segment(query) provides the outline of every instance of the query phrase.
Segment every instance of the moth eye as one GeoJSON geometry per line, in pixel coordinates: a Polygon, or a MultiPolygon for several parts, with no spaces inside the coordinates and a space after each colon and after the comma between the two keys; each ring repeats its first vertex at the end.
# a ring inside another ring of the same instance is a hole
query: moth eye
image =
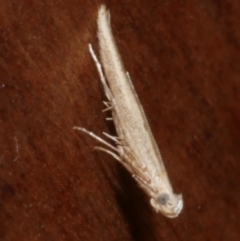
{"type": "Polygon", "coordinates": [[[166,205],[168,202],[170,198],[170,196],[166,193],[162,193],[162,195],[161,193],[157,199],[158,203],[160,203],[162,205],[166,205]]]}

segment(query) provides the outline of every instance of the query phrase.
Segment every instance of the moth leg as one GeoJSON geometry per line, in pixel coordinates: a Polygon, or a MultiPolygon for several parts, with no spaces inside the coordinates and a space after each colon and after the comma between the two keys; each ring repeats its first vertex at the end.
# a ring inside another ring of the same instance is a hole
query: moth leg
{"type": "Polygon", "coordinates": [[[122,154],[126,154],[124,157],[123,155],[123,159],[124,159],[128,160],[126,161],[126,165],[130,166],[129,167],[128,170],[131,170],[131,173],[133,173],[133,176],[139,179],[144,183],[150,185],[151,183],[151,179],[147,177],[149,176],[148,170],[146,166],[145,166],[136,165],[132,164],[136,162],[133,162],[129,156],[128,157],[125,151],[125,153],[122,154]]]}
{"type": "Polygon", "coordinates": [[[156,194],[157,192],[156,188],[154,188],[152,181],[149,177],[150,173],[149,175],[148,170],[146,166],[142,168],[141,166],[139,167],[135,165],[132,165],[132,162],[131,164],[131,173],[133,173],[133,177],[146,192],[150,194],[150,196],[152,196],[156,194]]]}
{"type": "MultiPolygon", "coordinates": [[[[139,163],[133,158],[128,157],[129,161],[130,160],[129,162],[132,167],[132,169],[137,170],[138,170],[139,173],[141,171],[143,173],[147,171],[147,166],[145,164],[141,163],[139,163]]],[[[122,149],[123,147],[125,151],[123,152],[125,152],[127,156],[131,156],[131,154],[132,150],[129,147],[125,146],[121,143],[122,145],[122,149]]],[[[120,146],[116,147],[119,148],[119,147],[120,146]]]]}
{"type": "MultiPolygon", "coordinates": [[[[150,194],[150,196],[154,196],[152,194],[156,192],[149,182],[148,182],[149,180],[139,177],[139,174],[133,174],[132,177],[136,180],[139,185],[146,193],[150,194]]],[[[124,159],[120,158],[119,162],[127,169],[130,174],[135,173],[131,166],[132,165],[129,165],[126,161],[125,163],[124,159]]]]}
{"type": "MultiPolygon", "coordinates": [[[[131,174],[132,172],[132,170],[130,165],[126,162],[125,162],[123,158],[121,158],[121,156],[116,154],[116,153],[113,152],[107,149],[100,147],[95,147],[96,150],[98,150],[108,153],[110,155],[115,159],[121,163],[131,174]]],[[[119,153],[118,151],[117,153],[119,153]]]]}
{"type": "Polygon", "coordinates": [[[115,159],[116,159],[116,160],[121,162],[120,157],[115,153],[107,149],[100,147],[96,147],[93,149],[102,151],[110,155],[115,159]]]}
{"type": "Polygon", "coordinates": [[[147,169],[146,168],[144,169],[139,168],[135,166],[132,166],[133,172],[138,178],[142,180],[142,182],[146,183],[147,184],[151,184],[151,179],[150,179],[146,177],[146,173],[147,169]]]}
{"type": "Polygon", "coordinates": [[[136,173],[132,175],[133,177],[143,189],[146,192],[150,194],[150,196],[154,196],[157,192],[158,191],[154,189],[151,184],[151,180],[147,179],[144,174],[138,171],[137,173],[136,170],[133,170],[131,165],[129,165],[127,161],[126,163],[124,160],[124,158],[122,158],[113,152],[101,147],[95,147],[95,149],[100,150],[107,153],[113,157],[115,159],[121,163],[129,172],[130,173],[136,173]]]}
{"type": "Polygon", "coordinates": [[[100,147],[96,147],[93,149],[98,150],[99,150],[107,153],[112,156],[112,157],[118,161],[131,173],[132,171],[131,167],[118,155],[115,153],[107,149],[100,147]]]}
{"type": "Polygon", "coordinates": [[[110,135],[104,132],[103,133],[104,135],[114,141],[117,146],[119,156],[122,158],[123,158],[125,154],[125,150],[126,148],[124,146],[123,139],[121,137],[115,136],[110,135]]]}
{"type": "Polygon", "coordinates": [[[131,166],[121,158],[115,153],[109,150],[102,147],[96,147],[93,149],[97,150],[102,151],[110,155],[111,156],[123,165],[130,173],[136,173],[133,176],[133,177],[138,183],[146,192],[151,194],[151,196],[155,195],[156,194],[156,190],[151,186],[151,182],[150,180],[145,178],[144,175],[139,172],[137,173],[136,172],[136,170],[133,170],[131,166]]]}
{"type": "Polygon", "coordinates": [[[121,144],[121,140],[123,140],[117,136],[113,136],[109,134],[108,134],[105,132],[103,132],[104,135],[115,142],[116,144],[120,145],[121,144]]]}
{"type": "Polygon", "coordinates": [[[108,107],[102,110],[102,112],[105,112],[109,110],[112,110],[114,108],[111,106],[109,107],[108,107]]]}
{"type": "Polygon", "coordinates": [[[137,182],[140,186],[141,187],[144,189],[142,190],[146,190],[144,191],[150,194],[150,196],[152,196],[156,195],[157,191],[154,187],[152,187],[151,183],[147,183],[145,180],[138,176],[134,175],[133,176],[133,177],[137,182]]]}
{"type": "MultiPolygon", "coordinates": [[[[131,169],[130,165],[129,165],[125,162],[124,161],[122,158],[115,153],[107,149],[100,147],[96,147],[93,149],[97,150],[102,151],[108,154],[118,161],[119,162],[131,173],[132,173],[132,169],[131,169]]],[[[144,178],[138,177],[140,176],[133,175],[133,176],[135,179],[144,190],[146,190],[146,192],[150,193],[154,193],[154,191],[153,189],[148,182],[145,181],[144,178]]],[[[151,196],[153,196],[152,194],[151,196]]]]}
{"type": "Polygon", "coordinates": [[[107,108],[103,109],[102,112],[106,112],[106,111],[114,109],[113,108],[112,104],[109,100],[109,102],[103,101],[103,102],[107,108]]]}
{"type": "Polygon", "coordinates": [[[138,173],[136,176],[134,173],[133,177],[139,182],[146,185],[150,185],[151,184],[151,180],[149,179],[144,178],[146,177],[140,176],[142,175],[138,173]]]}
{"type": "Polygon", "coordinates": [[[145,172],[147,169],[146,165],[142,164],[138,164],[137,162],[132,162],[132,166],[137,169],[139,169],[143,172],[145,172]]]}
{"type": "Polygon", "coordinates": [[[102,67],[93,49],[91,44],[89,44],[89,50],[92,57],[94,61],[98,71],[100,78],[101,81],[104,88],[104,91],[106,96],[111,103],[113,103],[113,99],[114,99],[110,89],[109,88],[107,84],[107,82],[103,73],[102,67]]]}
{"type": "Polygon", "coordinates": [[[103,102],[106,107],[110,107],[111,105],[111,103],[107,101],[103,101],[103,102]]]}
{"type": "Polygon", "coordinates": [[[107,116],[106,121],[113,121],[113,118],[112,117],[108,117],[107,116]]]}
{"type": "Polygon", "coordinates": [[[80,127],[73,127],[73,129],[81,131],[89,135],[100,142],[107,146],[113,150],[117,152],[118,152],[118,149],[112,145],[107,142],[103,139],[92,132],[89,131],[84,128],[80,127]]]}
{"type": "Polygon", "coordinates": [[[124,158],[120,158],[120,163],[128,170],[130,174],[134,174],[131,176],[137,181],[141,188],[142,187],[145,192],[150,194],[150,196],[156,195],[157,191],[152,185],[152,183],[150,179],[146,177],[146,170],[143,171],[141,168],[139,171],[139,169],[129,164],[129,161],[124,161],[124,158]]]}

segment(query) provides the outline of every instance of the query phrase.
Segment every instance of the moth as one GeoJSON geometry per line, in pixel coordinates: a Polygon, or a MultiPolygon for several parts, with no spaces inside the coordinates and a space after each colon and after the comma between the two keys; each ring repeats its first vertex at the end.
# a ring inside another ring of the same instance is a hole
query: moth
{"type": "Polygon", "coordinates": [[[98,12],[97,24],[98,28],[97,36],[98,36],[101,64],[94,52],[90,43],[89,46],[89,51],[96,65],[107,100],[103,103],[106,107],[103,111],[111,110],[113,120],[116,130],[117,136],[113,136],[106,133],[103,133],[108,139],[115,143],[114,145],[82,127],[74,127],[74,129],[84,132],[102,143],[106,147],[95,147],[95,149],[103,151],[109,154],[123,165],[130,173],[140,186],[150,198],[150,203],[155,210],[160,212],[167,217],[172,218],[177,217],[183,208],[183,200],[181,194],[174,194],[159,150],[153,137],[144,112],[134,88],[128,72],[126,72],[118,51],[112,32],[110,24],[110,14],[105,5],[101,5],[98,12]]]}

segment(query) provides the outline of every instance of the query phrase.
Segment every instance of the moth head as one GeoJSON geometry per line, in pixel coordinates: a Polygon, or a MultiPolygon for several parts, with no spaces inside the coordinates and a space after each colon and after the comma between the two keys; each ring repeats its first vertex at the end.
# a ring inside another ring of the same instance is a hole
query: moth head
{"type": "Polygon", "coordinates": [[[183,207],[183,201],[182,196],[181,194],[177,195],[175,194],[171,194],[167,192],[161,192],[156,198],[152,198],[150,201],[150,202],[153,207],[157,212],[159,211],[165,216],[169,218],[174,218],[178,216],[181,211],[183,207]]]}

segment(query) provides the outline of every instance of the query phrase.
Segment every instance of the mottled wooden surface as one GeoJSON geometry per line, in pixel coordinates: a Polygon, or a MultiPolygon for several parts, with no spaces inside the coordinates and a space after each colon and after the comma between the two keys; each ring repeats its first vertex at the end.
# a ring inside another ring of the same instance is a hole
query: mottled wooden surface
{"type": "Polygon", "coordinates": [[[126,68],[130,73],[156,139],[160,147],[175,192],[184,194],[185,207],[178,219],[168,219],[154,212],[149,204],[149,199],[125,170],[108,155],[92,151],[96,141],[81,133],[73,131],[72,127],[76,125],[85,127],[100,135],[102,131],[113,133],[113,127],[104,121],[105,114],[101,113],[104,97],[96,69],[86,46],[90,41],[97,51],[96,26],[96,16],[100,1],[52,0],[46,1],[34,0],[30,1],[2,0],[0,6],[0,235],[0,241],[39,240],[129,241],[220,240],[240,241],[240,166],[240,27],[240,2],[236,0],[228,1],[165,1],[148,0],[144,1],[125,0],[104,2],[111,11],[113,31],[126,68]]]}

